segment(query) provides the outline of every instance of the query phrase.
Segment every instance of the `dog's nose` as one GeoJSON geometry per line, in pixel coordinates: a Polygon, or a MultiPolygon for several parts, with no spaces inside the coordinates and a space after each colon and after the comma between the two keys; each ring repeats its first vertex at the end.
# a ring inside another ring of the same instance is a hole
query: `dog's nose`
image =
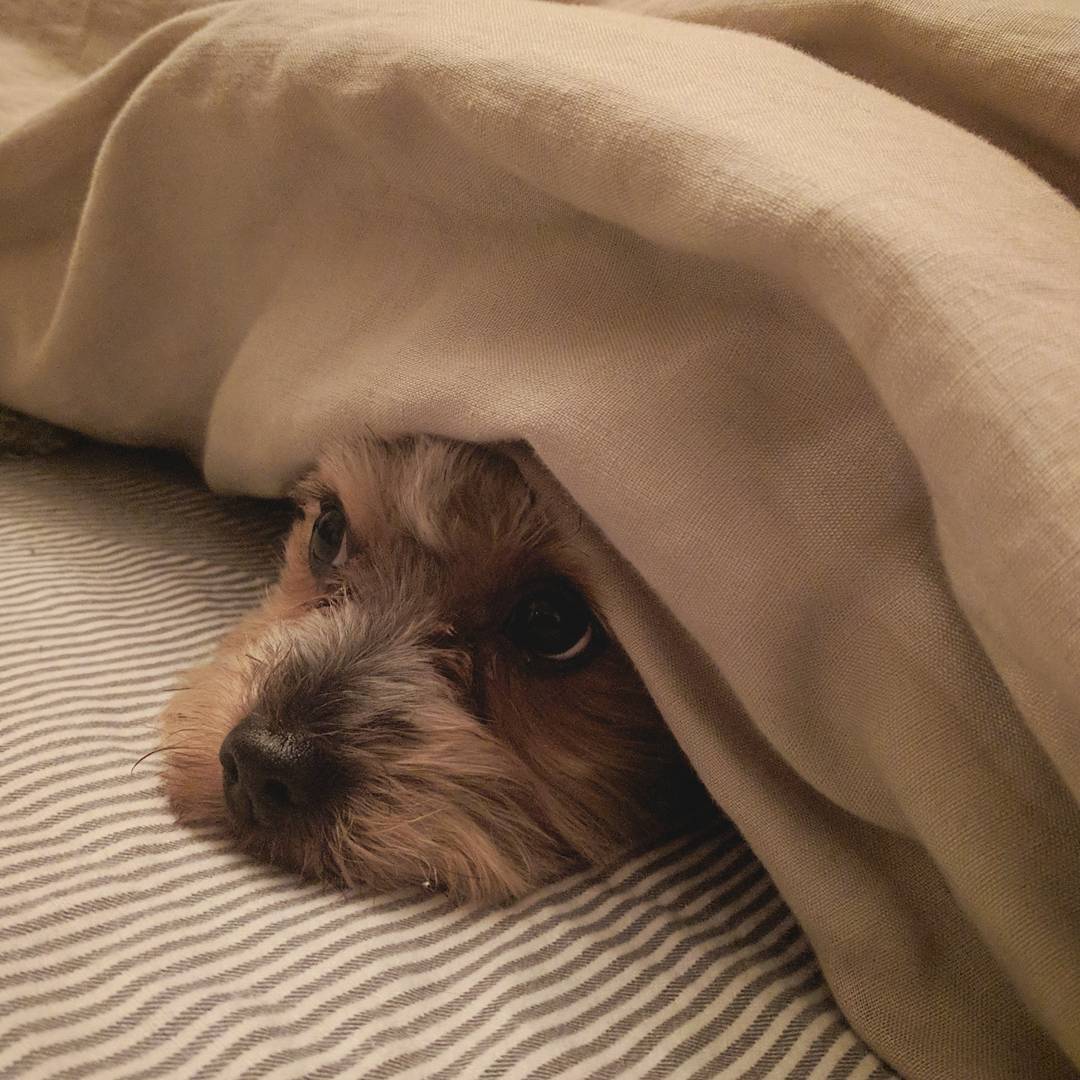
{"type": "Polygon", "coordinates": [[[331,764],[311,739],[300,733],[277,730],[249,717],[237,724],[224,740],[219,751],[225,797],[230,812],[242,823],[264,825],[282,823],[298,815],[309,815],[321,808],[331,787],[331,764]]]}

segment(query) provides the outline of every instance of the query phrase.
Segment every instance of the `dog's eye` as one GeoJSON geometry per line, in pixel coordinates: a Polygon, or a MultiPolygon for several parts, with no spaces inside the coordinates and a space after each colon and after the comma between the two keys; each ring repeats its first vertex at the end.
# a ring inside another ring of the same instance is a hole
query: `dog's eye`
{"type": "Polygon", "coordinates": [[[522,649],[551,661],[565,662],[582,656],[593,642],[597,634],[594,617],[586,601],[576,590],[565,584],[555,584],[543,588],[524,597],[513,610],[507,625],[507,632],[512,641],[522,649]]]}
{"type": "Polygon", "coordinates": [[[347,559],[347,522],[343,511],[339,506],[331,505],[323,508],[314,523],[309,546],[309,560],[313,569],[322,569],[341,566],[347,559]]]}

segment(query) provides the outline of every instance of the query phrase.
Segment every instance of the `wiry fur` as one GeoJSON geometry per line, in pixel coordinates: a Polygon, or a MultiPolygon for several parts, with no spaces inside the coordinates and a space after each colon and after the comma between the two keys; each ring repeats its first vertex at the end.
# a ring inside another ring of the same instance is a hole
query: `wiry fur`
{"type": "Polygon", "coordinates": [[[577,865],[609,861],[628,846],[672,830],[707,803],[625,654],[611,639],[585,664],[558,669],[523,654],[504,634],[507,616],[527,583],[555,576],[572,581],[588,596],[587,577],[570,538],[556,534],[512,462],[491,450],[422,436],[390,443],[362,439],[328,454],[297,494],[302,514],[286,542],[283,571],[262,605],[226,638],[211,662],[195,671],[164,714],[167,794],[181,819],[227,821],[218,750],[229,730],[250,714],[281,730],[302,729],[332,764],[330,810],[314,823],[297,819],[287,831],[236,826],[243,847],[303,873],[372,891],[422,884],[462,899],[496,901],[517,896],[577,865]],[[320,500],[332,495],[344,506],[353,540],[349,561],[330,575],[314,575],[307,551],[320,500]]]}

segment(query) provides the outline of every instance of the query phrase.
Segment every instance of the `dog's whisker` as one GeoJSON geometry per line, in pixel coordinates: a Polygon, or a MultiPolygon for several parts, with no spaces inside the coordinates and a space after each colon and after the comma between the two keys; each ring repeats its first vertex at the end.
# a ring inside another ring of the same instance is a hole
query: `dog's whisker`
{"type": "Polygon", "coordinates": [[[136,768],[143,762],[153,756],[163,752],[180,750],[185,751],[196,749],[182,744],[173,744],[157,747],[139,757],[131,767],[129,775],[133,775],[136,768]]]}
{"type": "Polygon", "coordinates": [[[188,726],[190,727],[178,728],[170,728],[170,734],[175,735],[181,735],[204,730],[201,726],[188,726]]]}

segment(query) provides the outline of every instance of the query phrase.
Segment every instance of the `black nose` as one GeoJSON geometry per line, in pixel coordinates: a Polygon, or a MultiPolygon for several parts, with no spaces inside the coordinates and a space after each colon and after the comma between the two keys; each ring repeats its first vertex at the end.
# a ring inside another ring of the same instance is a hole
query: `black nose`
{"type": "Polygon", "coordinates": [[[331,789],[332,768],[329,761],[312,740],[301,733],[278,730],[249,717],[237,725],[224,740],[219,752],[226,803],[233,816],[245,824],[275,825],[313,814],[323,807],[331,789]]]}

